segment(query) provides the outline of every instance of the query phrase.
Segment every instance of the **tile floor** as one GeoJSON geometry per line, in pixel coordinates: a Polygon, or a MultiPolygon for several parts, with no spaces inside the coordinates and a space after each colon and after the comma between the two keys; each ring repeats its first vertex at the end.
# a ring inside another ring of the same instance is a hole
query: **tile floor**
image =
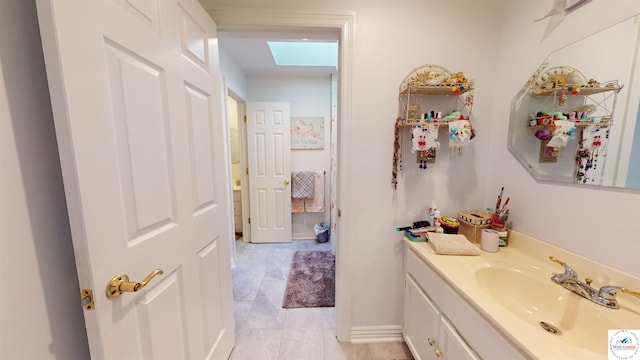
{"type": "Polygon", "coordinates": [[[295,240],[290,243],[266,244],[252,244],[236,241],[236,252],[235,267],[233,271],[234,304],[236,324],[236,345],[229,359],[236,360],[284,360],[288,359],[303,360],[390,360],[413,359],[405,343],[383,343],[361,344],[339,343],[334,336],[335,318],[335,308],[325,308],[282,309],[282,301],[292,255],[297,250],[331,250],[330,243],[319,244],[314,240],[295,240]]]}

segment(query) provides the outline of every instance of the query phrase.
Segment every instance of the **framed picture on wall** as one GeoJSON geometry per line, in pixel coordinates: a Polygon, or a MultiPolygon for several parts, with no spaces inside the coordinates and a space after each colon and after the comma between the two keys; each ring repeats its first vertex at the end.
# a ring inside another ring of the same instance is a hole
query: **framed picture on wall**
{"type": "Polygon", "coordinates": [[[324,149],[324,117],[291,117],[291,149],[324,149]]]}

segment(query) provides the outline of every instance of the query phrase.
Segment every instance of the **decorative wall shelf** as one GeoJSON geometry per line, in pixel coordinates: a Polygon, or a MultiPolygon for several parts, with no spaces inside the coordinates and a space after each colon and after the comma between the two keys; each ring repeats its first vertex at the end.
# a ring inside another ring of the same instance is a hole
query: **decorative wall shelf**
{"type": "Polygon", "coordinates": [[[409,94],[424,95],[449,95],[454,96],[461,95],[465,93],[473,90],[473,83],[466,83],[462,84],[448,84],[416,86],[409,86],[400,91],[401,95],[409,94]],[[461,85],[464,89],[458,89],[461,85]]]}
{"type": "Polygon", "coordinates": [[[412,150],[421,169],[426,169],[428,163],[434,163],[437,150],[442,142],[448,141],[448,145],[450,152],[450,159],[456,158],[462,154],[462,149],[474,135],[470,122],[473,99],[474,81],[466,78],[463,72],[453,73],[440,66],[428,64],[416,68],[409,73],[402,82],[399,88],[399,112],[395,126],[394,154],[393,173],[392,183],[395,189],[397,182],[397,173],[402,170],[403,152],[403,128],[411,128],[412,150]],[[445,136],[440,137],[438,134],[443,127],[448,130],[445,136]]]}

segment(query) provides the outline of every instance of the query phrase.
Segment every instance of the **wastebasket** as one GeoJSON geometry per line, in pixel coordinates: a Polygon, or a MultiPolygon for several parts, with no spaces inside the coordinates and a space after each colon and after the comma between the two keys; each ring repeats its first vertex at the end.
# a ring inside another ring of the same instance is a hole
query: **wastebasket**
{"type": "Polygon", "coordinates": [[[329,239],[329,225],[325,223],[314,224],[314,229],[316,236],[316,240],[321,243],[326,243],[329,239]]]}

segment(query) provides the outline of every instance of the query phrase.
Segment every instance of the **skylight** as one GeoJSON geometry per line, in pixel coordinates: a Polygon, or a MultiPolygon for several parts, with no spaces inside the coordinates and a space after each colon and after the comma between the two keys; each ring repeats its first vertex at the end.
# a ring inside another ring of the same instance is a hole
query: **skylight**
{"type": "Polygon", "coordinates": [[[276,65],[281,66],[316,66],[337,67],[338,61],[338,49],[337,42],[326,42],[306,41],[302,42],[288,41],[269,41],[267,42],[276,65]]]}

